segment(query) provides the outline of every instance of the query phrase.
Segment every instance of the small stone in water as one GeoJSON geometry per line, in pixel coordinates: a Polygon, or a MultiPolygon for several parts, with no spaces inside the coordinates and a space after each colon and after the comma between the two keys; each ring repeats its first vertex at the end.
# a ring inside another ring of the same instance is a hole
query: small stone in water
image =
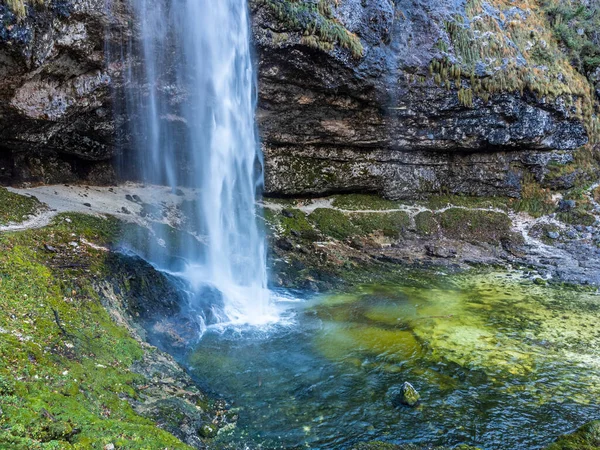
{"type": "Polygon", "coordinates": [[[420,399],[420,395],[414,387],[413,385],[405,381],[400,387],[396,386],[391,388],[388,392],[388,396],[392,404],[396,407],[404,405],[414,407],[419,403],[420,399]]]}
{"type": "Polygon", "coordinates": [[[551,239],[558,239],[559,237],[559,233],[555,231],[549,231],[547,234],[547,236],[551,239]]]}
{"type": "Polygon", "coordinates": [[[401,394],[400,403],[409,406],[416,406],[420,399],[420,395],[414,387],[408,382],[404,382],[401,389],[401,394]]]}

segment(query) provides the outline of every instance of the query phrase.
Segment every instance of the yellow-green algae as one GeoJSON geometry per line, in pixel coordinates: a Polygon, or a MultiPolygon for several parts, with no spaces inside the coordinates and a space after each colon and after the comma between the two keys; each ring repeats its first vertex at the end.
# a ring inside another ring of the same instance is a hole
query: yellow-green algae
{"type": "Polygon", "coordinates": [[[547,387],[543,384],[519,385],[518,390],[527,389],[539,404],[556,399],[586,404],[595,401],[600,391],[600,331],[596,328],[600,315],[600,298],[594,293],[565,287],[543,286],[519,279],[518,274],[489,273],[431,277],[411,280],[401,285],[375,286],[361,286],[353,293],[332,295],[313,308],[324,323],[323,331],[315,337],[315,346],[326,357],[384,371],[417,370],[421,382],[436,384],[442,389],[453,388],[452,378],[424,368],[439,363],[458,365],[468,371],[482,373],[493,383],[513,377],[534,380],[539,369],[556,366],[556,370],[564,370],[566,376],[564,388],[547,387]],[[566,366],[573,372],[569,375],[566,366]]]}
{"type": "Polygon", "coordinates": [[[143,355],[141,344],[132,338],[126,330],[113,322],[92,287],[92,282],[103,274],[105,252],[82,243],[82,239],[104,245],[114,238],[121,226],[116,220],[72,214],[58,216],[49,227],[24,232],[0,234],[0,381],[0,448],[7,449],[100,449],[111,442],[117,448],[140,449],[179,449],[190,448],[173,436],[157,427],[154,422],[135,413],[126,399],[137,398],[145,379],[130,371],[129,366],[143,355]],[[56,251],[48,251],[46,246],[52,246],[56,251]]]}
{"type": "Polygon", "coordinates": [[[546,450],[597,450],[600,446],[600,421],[594,421],[587,424],[580,428],[573,434],[562,436],[554,443],[549,446],[546,450]]]}

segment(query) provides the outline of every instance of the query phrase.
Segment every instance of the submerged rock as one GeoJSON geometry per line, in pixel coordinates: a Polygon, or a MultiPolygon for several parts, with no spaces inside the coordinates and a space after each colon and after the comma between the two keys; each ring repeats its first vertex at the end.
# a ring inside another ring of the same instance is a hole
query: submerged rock
{"type": "Polygon", "coordinates": [[[433,447],[429,445],[403,444],[395,444],[379,441],[373,441],[367,442],[360,443],[353,447],[352,450],[481,450],[480,448],[462,444],[455,447],[433,447]]]}
{"type": "Polygon", "coordinates": [[[401,398],[399,399],[402,404],[409,406],[415,406],[419,403],[420,399],[420,395],[410,382],[406,382],[402,385],[401,392],[401,398]]]}
{"type": "Polygon", "coordinates": [[[556,442],[548,446],[545,450],[596,450],[600,449],[600,420],[596,420],[583,426],[573,433],[559,437],[556,442]]]}

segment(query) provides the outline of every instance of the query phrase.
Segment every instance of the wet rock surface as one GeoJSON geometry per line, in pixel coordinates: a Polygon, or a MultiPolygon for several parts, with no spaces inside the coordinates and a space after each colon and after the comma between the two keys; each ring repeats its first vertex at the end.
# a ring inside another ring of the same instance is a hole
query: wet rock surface
{"type": "Polygon", "coordinates": [[[510,209],[511,200],[447,197],[420,203],[385,202],[373,196],[341,195],[322,199],[268,202],[266,215],[271,245],[270,260],[275,269],[272,283],[279,285],[319,291],[392,276],[397,267],[418,267],[443,268],[451,273],[482,265],[499,265],[524,269],[524,276],[541,283],[551,281],[600,286],[600,210],[590,197],[582,196],[578,203],[588,209],[575,210],[567,215],[561,210],[565,202],[557,202],[546,214],[533,216],[510,209]]]}
{"type": "Polygon", "coordinates": [[[405,382],[399,387],[392,388],[388,394],[391,398],[392,404],[395,406],[406,406],[413,407],[417,406],[420,401],[420,395],[411,383],[405,382]]]}
{"type": "Polygon", "coordinates": [[[172,353],[180,351],[198,338],[199,332],[197,325],[188,316],[180,314],[185,301],[173,280],[139,258],[120,254],[110,254],[106,263],[110,277],[95,286],[105,307],[117,323],[126,327],[135,338],[141,342],[145,350],[143,358],[130,367],[132,371],[145,377],[146,383],[140,396],[130,401],[136,412],[155,421],[157,425],[195,448],[206,448],[205,438],[213,438],[221,427],[234,424],[238,416],[228,413],[225,402],[211,399],[201,392],[198,386],[172,356],[147,343],[149,341],[172,353]]]}

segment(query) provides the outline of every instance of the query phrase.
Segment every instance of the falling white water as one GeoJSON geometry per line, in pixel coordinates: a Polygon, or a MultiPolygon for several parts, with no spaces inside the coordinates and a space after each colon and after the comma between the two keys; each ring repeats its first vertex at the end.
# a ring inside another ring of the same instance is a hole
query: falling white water
{"type": "Polygon", "coordinates": [[[167,184],[174,189],[185,186],[196,193],[193,201],[186,202],[187,227],[198,236],[198,241],[164,228],[156,231],[167,247],[153,244],[145,255],[159,267],[181,274],[190,282],[197,308],[209,311],[207,322],[261,323],[272,319],[267,287],[264,234],[258,224],[256,194],[262,184],[261,161],[254,122],[255,102],[255,77],[251,60],[250,29],[246,0],[132,0],[138,22],[128,50],[137,60],[126,73],[127,111],[135,157],[129,163],[145,183],[167,184]]]}

